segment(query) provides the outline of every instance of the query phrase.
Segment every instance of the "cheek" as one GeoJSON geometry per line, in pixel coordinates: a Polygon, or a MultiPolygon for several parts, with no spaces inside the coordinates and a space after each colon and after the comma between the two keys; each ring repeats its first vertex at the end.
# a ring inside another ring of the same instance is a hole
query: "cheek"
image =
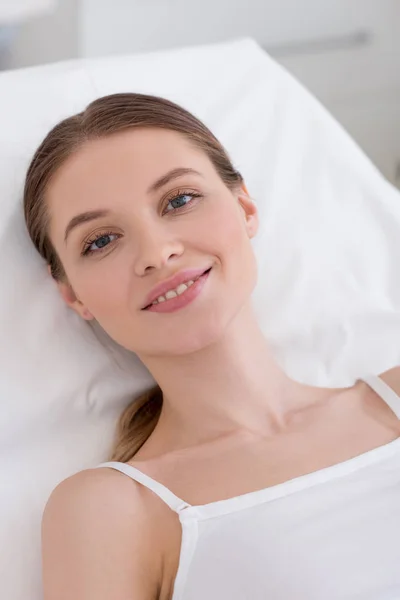
{"type": "Polygon", "coordinates": [[[214,211],[207,223],[207,234],[203,237],[218,256],[226,269],[233,270],[240,275],[244,275],[243,270],[246,272],[252,271],[252,266],[255,260],[251,242],[247,232],[244,217],[240,209],[234,205],[235,199],[229,197],[227,202],[221,204],[218,210],[214,211]]]}
{"type": "Polygon", "coordinates": [[[201,220],[197,214],[196,216],[198,235],[204,241],[211,241],[219,247],[224,248],[228,247],[236,243],[241,242],[246,233],[243,220],[239,209],[235,204],[236,200],[230,195],[221,198],[217,201],[210,203],[205,211],[201,215],[201,220]]]}
{"type": "Polygon", "coordinates": [[[125,305],[126,291],[128,285],[126,269],[121,268],[123,265],[121,261],[111,260],[111,257],[105,257],[104,261],[99,260],[97,264],[87,265],[87,268],[81,269],[79,273],[76,277],[71,276],[71,283],[78,297],[88,308],[98,320],[104,315],[110,314],[110,309],[117,307],[121,308],[125,305]]]}

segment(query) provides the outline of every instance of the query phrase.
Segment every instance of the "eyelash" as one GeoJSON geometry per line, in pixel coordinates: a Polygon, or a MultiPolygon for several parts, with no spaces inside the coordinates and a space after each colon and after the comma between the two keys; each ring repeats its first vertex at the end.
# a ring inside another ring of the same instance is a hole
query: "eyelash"
{"type": "MultiPolygon", "coordinates": [[[[118,240],[119,235],[111,231],[105,231],[100,234],[98,234],[93,237],[86,242],[81,253],[82,256],[87,256],[93,254],[97,254],[101,253],[109,247],[112,242],[111,242],[103,247],[96,250],[91,250],[90,248],[92,244],[103,237],[111,236],[116,235],[118,240]]],[[[186,204],[181,207],[176,208],[172,208],[171,210],[163,212],[163,214],[174,213],[180,212],[185,209],[192,204],[193,200],[194,199],[202,197],[202,195],[198,193],[192,192],[185,190],[180,190],[171,197],[165,199],[166,204],[167,204],[183,196],[189,196],[193,199],[186,204]]]]}

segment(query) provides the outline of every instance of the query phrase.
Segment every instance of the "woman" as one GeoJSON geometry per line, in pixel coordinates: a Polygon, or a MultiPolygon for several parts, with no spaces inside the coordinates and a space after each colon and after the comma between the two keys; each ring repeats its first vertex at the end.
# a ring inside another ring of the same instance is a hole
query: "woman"
{"type": "Polygon", "coordinates": [[[388,600],[400,597],[400,400],[400,377],[397,369],[345,389],[323,389],[300,384],[287,377],[275,362],[254,317],[250,297],[256,282],[256,263],[251,243],[258,226],[257,211],[242,179],[218,141],[206,127],[187,111],[164,99],[137,94],[117,94],[96,100],[83,112],[57,124],[39,147],[28,171],[24,195],[26,224],[34,244],[45,260],[65,302],[85,320],[95,320],[119,344],[138,355],[160,386],[129,406],[122,416],[110,462],[75,474],[56,487],[47,504],[43,519],[43,575],[45,600],[165,600],[350,599],[388,600]]]}

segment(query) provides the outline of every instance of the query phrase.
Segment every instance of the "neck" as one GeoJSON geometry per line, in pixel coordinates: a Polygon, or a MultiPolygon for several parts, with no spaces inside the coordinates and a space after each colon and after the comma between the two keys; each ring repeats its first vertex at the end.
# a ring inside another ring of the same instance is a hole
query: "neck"
{"type": "Polygon", "coordinates": [[[168,446],[179,447],[200,443],[221,435],[240,430],[271,432],[283,427],[287,413],[305,403],[305,395],[301,385],[289,379],[279,367],[271,354],[250,305],[243,308],[220,339],[206,347],[187,355],[155,357],[147,357],[144,362],[162,389],[164,397],[163,409],[157,428],[158,436],[167,441],[168,446]]]}

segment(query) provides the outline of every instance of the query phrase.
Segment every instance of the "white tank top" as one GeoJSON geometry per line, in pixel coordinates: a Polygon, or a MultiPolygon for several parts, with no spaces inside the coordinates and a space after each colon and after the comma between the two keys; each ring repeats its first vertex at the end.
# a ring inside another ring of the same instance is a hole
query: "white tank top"
{"type": "MultiPolygon", "coordinates": [[[[172,600],[400,600],[400,437],[394,441],[343,462],[271,487],[224,500],[198,506],[191,505],[175,496],[169,489],[130,465],[118,462],[105,462],[95,468],[111,467],[120,471],[154,492],[178,515],[182,526],[182,539],[179,563],[172,600]]],[[[400,419],[400,397],[378,377],[364,379],[387,403],[400,419]]]]}

